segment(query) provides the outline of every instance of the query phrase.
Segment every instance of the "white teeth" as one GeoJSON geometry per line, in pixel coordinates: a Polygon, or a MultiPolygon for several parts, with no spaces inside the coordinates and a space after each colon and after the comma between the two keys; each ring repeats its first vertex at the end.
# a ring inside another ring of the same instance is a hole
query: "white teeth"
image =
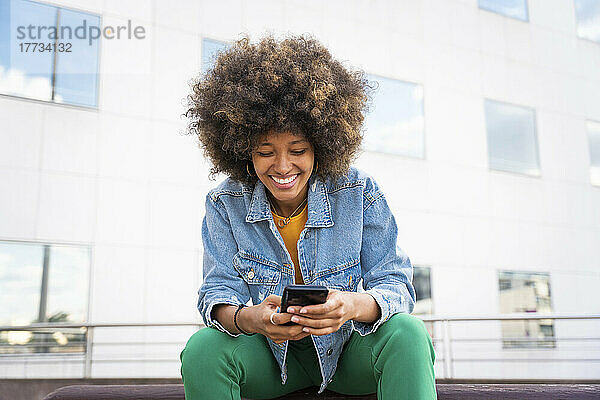
{"type": "Polygon", "coordinates": [[[278,183],[281,184],[286,184],[291,182],[298,176],[296,175],[293,176],[286,179],[280,179],[272,176],[272,179],[278,183]]]}

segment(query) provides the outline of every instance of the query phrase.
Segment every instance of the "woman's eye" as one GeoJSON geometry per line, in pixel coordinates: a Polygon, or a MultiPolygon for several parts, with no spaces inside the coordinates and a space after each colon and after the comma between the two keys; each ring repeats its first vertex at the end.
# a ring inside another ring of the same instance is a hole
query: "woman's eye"
{"type": "MultiPolygon", "coordinates": [[[[265,153],[261,152],[257,152],[258,155],[263,157],[267,157],[272,155],[272,153],[270,152],[265,153]]],[[[295,155],[300,155],[305,153],[306,149],[302,149],[304,150],[294,151],[290,152],[295,155]]]]}

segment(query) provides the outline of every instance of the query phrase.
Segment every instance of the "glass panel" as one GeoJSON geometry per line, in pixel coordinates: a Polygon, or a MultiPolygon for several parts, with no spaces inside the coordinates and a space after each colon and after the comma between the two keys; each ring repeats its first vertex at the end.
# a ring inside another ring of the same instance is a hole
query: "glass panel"
{"type": "Polygon", "coordinates": [[[40,292],[42,277],[43,255],[43,245],[0,242],[0,325],[27,325],[37,321],[40,301],[40,292]]]}
{"type": "MultiPolygon", "coordinates": [[[[0,77],[4,77],[3,72],[10,67],[10,52],[11,48],[10,44],[10,40],[11,28],[10,23],[11,1],[0,1],[0,71],[2,71],[0,77]]],[[[0,81],[0,89],[2,84],[0,81]]]]}
{"type": "Polygon", "coordinates": [[[577,23],[577,33],[579,37],[598,42],[600,42],[600,1],[596,0],[575,0],[575,8],[577,23]]]}
{"type": "Polygon", "coordinates": [[[51,254],[49,266],[48,293],[46,315],[48,322],[85,322],[87,317],[90,252],[89,247],[59,246],[54,245],[51,249],[51,254]]]}
{"type": "Polygon", "coordinates": [[[369,79],[376,82],[378,86],[373,99],[372,107],[365,119],[365,132],[363,144],[363,149],[368,150],[420,158],[424,158],[424,128],[423,105],[423,86],[416,84],[370,75],[369,79]]]}
{"type": "Polygon", "coordinates": [[[202,42],[202,74],[206,73],[213,65],[219,53],[224,50],[227,49],[228,45],[227,43],[210,39],[204,38],[202,42]]]}
{"type": "Polygon", "coordinates": [[[47,42],[48,31],[56,26],[57,8],[43,4],[22,0],[0,1],[0,24],[4,30],[0,36],[0,93],[19,96],[41,100],[51,100],[52,94],[52,73],[54,62],[54,53],[50,51],[39,52],[40,46],[34,47],[32,43],[47,42]],[[5,35],[7,27],[9,32],[5,35]]]}
{"type": "Polygon", "coordinates": [[[489,100],[485,100],[485,111],[488,145],[489,165],[491,169],[520,173],[530,175],[540,175],[535,124],[535,114],[533,109],[511,105],[489,100]]]}
{"type": "Polygon", "coordinates": [[[413,313],[418,314],[432,314],[431,282],[430,275],[430,267],[421,267],[415,266],[413,273],[413,285],[415,288],[417,300],[413,313]]]}
{"type": "Polygon", "coordinates": [[[59,25],[62,33],[59,43],[72,51],[58,52],[56,65],[55,102],[95,107],[97,103],[97,76],[99,52],[99,39],[90,39],[90,27],[100,28],[100,20],[99,16],[63,9],[59,10],[59,25]],[[76,28],[86,26],[87,32],[84,39],[77,38],[74,33],[76,28]]]}
{"type": "MultiPolygon", "coordinates": [[[[60,246],[10,242],[0,242],[0,325],[27,325],[37,322],[82,322],[87,321],[88,289],[90,258],[90,248],[81,246],[60,246]],[[47,289],[43,290],[45,249],[48,261],[45,272],[47,289]]],[[[82,328],[45,328],[28,331],[0,331],[0,354],[10,354],[50,352],[85,352],[86,329],[82,328]]]]}
{"type": "MultiPolygon", "coordinates": [[[[415,266],[413,270],[413,285],[415,289],[417,300],[413,313],[415,315],[433,315],[433,309],[431,291],[431,281],[430,277],[431,267],[425,267],[415,266]]],[[[434,337],[434,326],[433,322],[426,322],[425,325],[429,333],[433,340],[434,347],[437,348],[437,344],[434,337]]]]}
{"type": "MultiPolygon", "coordinates": [[[[541,273],[499,272],[500,308],[501,313],[552,313],[550,283],[548,274],[541,273]]],[[[502,321],[503,348],[522,348],[555,347],[553,320],[525,320],[521,321],[502,321]]]]}
{"type": "Polygon", "coordinates": [[[591,121],[587,121],[586,123],[588,134],[590,153],[590,171],[591,183],[594,185],[600,186],[600,123],[591,121]]]}
{"type": "Polygon", "coordinates": [[[94,15],[68,10],[26,0],[7,0],[0,3],[0,93],[41,100],[95,107],[97,102],[98,39],[90,40],[93,26],[100,29],[100,18],[94,15]],[[76,38],[76,28],[79,29],[77,35],[85,39],[76,38]]]}
{"type": "Polygon", "coordinates": [[[483,9],[521,20],[528,21],[528,8],[526,0],[479,0],[479,8],[483,9]]]}

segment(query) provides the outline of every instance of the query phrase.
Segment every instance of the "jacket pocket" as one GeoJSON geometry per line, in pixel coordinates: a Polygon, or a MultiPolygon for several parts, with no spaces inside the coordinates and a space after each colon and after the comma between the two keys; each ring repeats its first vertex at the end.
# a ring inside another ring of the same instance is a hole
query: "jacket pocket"
{"type": "Polygon", "coordinates": [[[360,259],[355,259],[344,262],[333,267],[318,271],[314,276],[314,280],[312,284],[321,285],[334,289],[345,291],[356,291],[357,285],[361,278],[361,274],[360,259]]]}
{"type": "Polygon", "coordinates": [[[250,285],[259,285],[274,286],[278,284],[281,278],[281,270],[278,264],[257,254],[241,250],[233,257],[233,264],[235,268],[244,280],[246,282],[250,285]]]}

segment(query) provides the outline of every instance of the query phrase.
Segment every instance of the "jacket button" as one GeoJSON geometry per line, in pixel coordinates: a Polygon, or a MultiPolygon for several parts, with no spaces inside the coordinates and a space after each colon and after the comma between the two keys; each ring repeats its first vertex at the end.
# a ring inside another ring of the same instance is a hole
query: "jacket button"
{"type": "Polygon", "coordinates": [[[254,271],[252,270],[248,272],[248,277],[249,279],[253,279],[255,275],[254,271]]]}
{"type": "Polygon", "coordinates": [[[305,238],[309,238],[310,237],[310,233],[308,230],[305,235],[305,238]]]}
{"type": "Polygon", "coordinates": [[[329,348],[326,353],[327,356],[331,356],[333,352],[333,349],[331,348],[329,348]]]}

